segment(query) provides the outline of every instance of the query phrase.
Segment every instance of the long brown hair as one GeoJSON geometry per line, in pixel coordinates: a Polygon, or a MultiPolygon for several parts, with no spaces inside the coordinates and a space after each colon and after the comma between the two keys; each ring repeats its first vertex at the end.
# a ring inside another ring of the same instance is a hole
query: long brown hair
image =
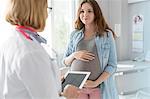
{"type": "Polygon", "coordinates": [[[105,20],[101,9],[97,2],[94,0],[84,0],[80,3],[77,14],[77,18],[75,22],[75,29],[81,29],[85,26],[84,25],[80,19],[80,14],[82,6],[84,3],[89,3],[92,7],[93,8],[95,17],[94,22],[96,26],[96,31],[98,36],[103,36],[104,34],[105,33],[109,31],[110,30],[113,34],[114,37],[116,37],[115,33],[113,31],[108,25],[105,20]]]}
{"type": "Polygon", "coordinates": [[[31,27],[37,30],[38,31],[43,31],[46,23],[47,13],[47,0],[9,0],[9,8],[7,12],[6,17],[5,17],[8,22],[13,25],[20,25],[28,27],[31,27]]]}

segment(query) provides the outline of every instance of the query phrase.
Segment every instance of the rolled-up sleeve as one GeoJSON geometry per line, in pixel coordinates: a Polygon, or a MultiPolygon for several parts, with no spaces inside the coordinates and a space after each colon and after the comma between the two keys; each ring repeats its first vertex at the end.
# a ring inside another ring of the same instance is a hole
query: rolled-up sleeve
{"type": "Polygon", "coordinates": [[[71,65],[66,65],[64,62],[66,57],[70,56],[69,55],[73,53],[73,47],[74,49],[73,44],[73,38],[74,32],[72,32],[70,36],[70,38],[66,48],[65,52],[63,56],[62,64],[65,66],[69,66],[71,65]]]}
{"type": "Polygon", "coordinates": [[[115,73],[117,69],[117,61],[116,48],[115,41],[113,36],[111,32],[109,32],[108,35],[110,46],[110,50],[108,59],[108,63],[104,70],[105,71],[111,74],[115,73]]]}

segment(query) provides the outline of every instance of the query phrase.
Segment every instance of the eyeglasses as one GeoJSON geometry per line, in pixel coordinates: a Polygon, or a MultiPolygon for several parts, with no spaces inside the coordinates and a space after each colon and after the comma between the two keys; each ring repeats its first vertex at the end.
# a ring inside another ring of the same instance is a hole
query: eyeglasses
{"type": "Polygon", "coordinates": [[[52,7],[47,7],[48,14],[49,13],[52,11],[52,7]]]}

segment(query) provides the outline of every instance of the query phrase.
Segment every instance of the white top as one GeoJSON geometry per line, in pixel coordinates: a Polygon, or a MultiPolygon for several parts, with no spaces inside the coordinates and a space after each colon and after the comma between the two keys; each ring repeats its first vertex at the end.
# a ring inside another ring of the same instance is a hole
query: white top
{"type": "Polygon", "coordinates": [[[59,71],[57,66],[53,65],[52,61],[47,53],[44,49],[39,43],[26,39],[23,35],[16,31],[12,32],[14,33],[12,37],[6,42],[0,51],[0,99],[61,99],[64,97],[59,97],[59,94],[61,87],[59,76],[59,71]]]}

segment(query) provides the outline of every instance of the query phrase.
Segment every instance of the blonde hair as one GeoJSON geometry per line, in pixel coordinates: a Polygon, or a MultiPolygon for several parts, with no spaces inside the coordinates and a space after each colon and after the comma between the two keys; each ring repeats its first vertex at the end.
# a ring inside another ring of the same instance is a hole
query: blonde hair
{"type": "Polygon", "coordinates": [[[47,13],[47,0],[9,0],[9,8],[7,12],[6,17],[5,17],[8,22],[13,25],[19,25],[29,27],[31,27],[37,30],[38,31],[43,31],[46,23],[47,13]]]}

